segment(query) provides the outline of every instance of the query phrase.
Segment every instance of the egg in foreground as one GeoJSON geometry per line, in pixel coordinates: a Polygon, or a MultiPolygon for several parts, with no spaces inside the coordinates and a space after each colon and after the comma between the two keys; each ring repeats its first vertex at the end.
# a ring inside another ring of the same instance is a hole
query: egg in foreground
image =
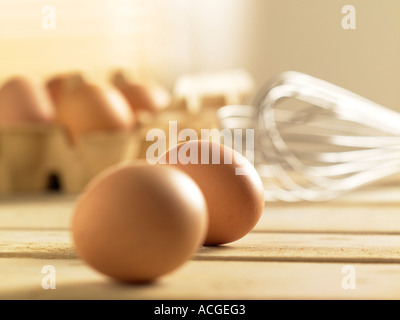
{"type": "Polygon", "coordinates": [[[180,267],[199,249],[204,240],[207,228],[207,205],[199,188],[189,176],[175,168],[145,165],[122,165],[109,169],[93,181],[78,201],[73,217],[72,230],[74,243],[79,256],[96,270],[112,278],[126,282],[146,282],[154,280],[180,267]]]}

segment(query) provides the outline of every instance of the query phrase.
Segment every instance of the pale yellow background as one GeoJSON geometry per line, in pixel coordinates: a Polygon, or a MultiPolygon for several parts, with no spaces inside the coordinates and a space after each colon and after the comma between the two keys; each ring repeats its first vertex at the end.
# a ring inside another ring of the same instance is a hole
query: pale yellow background
{"type": "Polygon", "coordinates": [[[105,80],[110,69],[119,66],[134,69],[137,73],[154,75],[171,88],[179,75],[191,72],[216,71],[240,67],[249,70],[259,86],[275,74],[287,70],[295,70],[311,74],[342,86],[386,106],[400,111],[400,1],[394,0],[210,0],[0,0],[0,82],[17,73],[27,73],[42,79],[55,73],[79,69],[105,80]],[[356,30],[343,30],[341,24],[343,16],[341,9],[346,3],[356,7],[356,30]],[[43,16],[41,10],[44,5],[53,5],[56,10],[56,30],[43,30],[41,23],[43,16]]]}

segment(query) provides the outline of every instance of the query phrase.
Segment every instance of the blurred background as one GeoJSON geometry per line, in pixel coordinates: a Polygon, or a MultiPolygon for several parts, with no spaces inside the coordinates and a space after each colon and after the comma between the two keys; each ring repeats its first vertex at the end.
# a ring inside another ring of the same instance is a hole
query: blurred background
{"type": "Polygon", "coordinates": [[[0,193],[63,185],[63,189],[78,190],[96,174],[114,163],[147,157],[148,144],[147,134],[153,127],[168,132],[170,120],[179,121],[178,129],[191,128],[197,132],[219,126],[215,110],[226,105],[246,104],[261,86],[279,73],[290,70],[302,72],[345,88],[393,110],[400,111],[400,2],[396,0],[330,0],[78,0],[0,0],[0,177],[0,193]],[[53,105],[44,101],[44,88],[34,89],[33,84],[24,78],[9,80],[18,75],[36,78],[40,84],[46,84],[53,105]],[[354,29],[345,29],[342,22],[348,13],[342,10],[348,4],[354,8],[354,29]],[[29,125],[50,124],[56,126],[39,131],[29,125]],[[116,85],[113,89],[98,86],[99,82],[116,85]],[[27,188],[25,184],[37,180],[37,186],[27,188]],[[132,78],[115,70],[129,71],[132,78]],[[195,77],[204,74],[216,77],[195,77]]]}
{"type": "Polygon", "coordinates": [[[137,73],[155,77],[171,89],[179,75],[188,73],[217,71],[235,68],[245,68],[254,77],[256,86],[260,86],[272,76],[286,70],[300,71],[337,84],[393,109],[400,110],[400,32],[400,2],[396,0],[355,0],[349,1],[290,0],[73,0],[0,0],[0,83],[15,74],[28,73],[40,78],[73,70],[83,70],[99,78],[107,76],[110,68],[119,67],[132,69],[137,73]],[[342,6],[352,4],[356,10],[356,30],[343,30],[341,23],[343,17],[342,6]],[[43,29],[42,22],[47,15],[41,11],[46,4],[55,7],[56,21],[55,29],[43,29]]]}

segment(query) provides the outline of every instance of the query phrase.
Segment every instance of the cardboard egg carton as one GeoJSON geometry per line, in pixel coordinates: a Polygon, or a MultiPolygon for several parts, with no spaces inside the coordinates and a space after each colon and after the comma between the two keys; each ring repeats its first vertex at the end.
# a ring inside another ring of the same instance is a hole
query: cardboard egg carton
{"type": "Polygon", "coordinates": [[[146,151],[154,141],[146,139],[148,132],[153,129],[161,130],[165,135],[166,148],[171,147],[170,140],[170,125],[176,123],[177,134],[184,129],[193,129],[200,137],[201,129],[217,127],[211,112],[205,117],[193,116],[183,110],[162,112],[146,123],[141,123],[137,128],[129,132],[115,131],[95,132],[82,135],[75,145],[71,144],[67,135],[61,128],[36,126],[16,128],[0,129],[0,196],[21,193],[38,193],[55,190],[65,193],[80,193],[88,182],[101,172],[111,166],[121,163],[127,163],[139,160],[146,159],[146,151]]]}
{"type": "Polygon", "coordinates": [[[4,128],[0,129],[0,194],[10,194],[16,192],[26,192],[43,190],[46,186],[45,169],[43,165],[46,160],[46,142],[48,138],[48,128],[33,126],[31,127],[9,128],[4,128]]]}
{"type": "Polygon", "coordinates": [[[55,130],[48,136],[47,145],[47,157],[45,165],[47,176],[52,177],[58,177],[61,191],[65,193],[77,193],[81,191],[89,181],[101,172],[111,166],[120,163],[137,159],[140,148],[137,137],[137,131],[125,132],[98,132],[86,134],[81,136],[76,145],[71,145],[64,132],[60,130],[55,130]]]}
{"type": "Polygon", "coordinates": [[[55,188],[64,193],[79,193],[90,180],[102,171],[115,164],[136,159],[140,148],[136,131],[128,132],[104,132],[87,134],[81,137],[76,145],[72,145],[62,129],[54,127],[26,127],[20,128],[0,129],[0,195],[7,195],[19,193],[34,193],[45,192],[55,188]]]}
{"type": "Polygon", "coordinates": [[[247,74],[236,73],[206,76],[190,75],[179,79],[174,90],[173,100],[168,108],[152,115],[144,115],[132,131],[115,131],[93,132],[81,135],[76,143],[72,144],[67,134],[61,127],[48,125],[44,126],[38,125],[11,127],[0,127],[0,196],[22,193],[42,193],[51,190],[56,190],[63,193],[78,193],[98,174],[112,165],[146,159],[146,153],[148,149],[155,141],[148,139],[148,133],[153,129],[157,129],[164,133],[166,149],[172,147],[171,143],[180,143],[178,137],[170,137],[171,133],[178,135],[184,129],[192,129],[200,139],[202,129],[219,129],[216,113],[218,108],[228,103],[237,104],[244,103],[244,99],[251,93],[252,88],[250,79],[247,74]],[[175,131],[171,132],[171,126],[176,125],[175,131]],[[205,80],[209,82],[206,86],[205,80]]]}

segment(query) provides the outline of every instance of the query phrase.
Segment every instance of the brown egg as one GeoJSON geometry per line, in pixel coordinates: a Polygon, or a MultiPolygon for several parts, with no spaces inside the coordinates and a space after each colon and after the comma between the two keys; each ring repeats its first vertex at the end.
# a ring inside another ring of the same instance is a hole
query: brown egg
{"type": "Polygon", "coordinates": [[[90,132],[115,131],[127,131],[133,128],[135,124],[135,117],[126,101],[118,91],[108,86],[102,86],[84,82],[78,82],[76,86],[69,88],[67,93],[62,95],[57,107],[56,113],[57,121],[68,133],[72,143],[76,143],[79,136],[90,132]]]}
{"type": "Polygon", "coordinates": [[[243,156],[229,147],[213,142],[205,141],[191,141],[180,144],[169,149],[160,159],[159,163],[179,168],[193,178],[203,192],[208,206],[209,218],[209,225],[205,245],[219,245],[235,241],[243,237],[256,225],[260,218],[264,207],[264,191],[261,179],[252,164],[243,156]]]}
{"type": "Polygon", "coordinates": [[[52,100],[54,105],[57,106],[62,96],[62,94],[72,87],[78,84],[82,84],[85,80],[81,73],[75,72],[76,73],[61,74],[51,77],[46,83],[46,88],[52,100]]]}
{"type": "Polygon", "coordinates": [[[160,85],[156,83],[142,83],[133,81],[128,78],[124,72],[116,72],[112,77],[111,81],[121,92],[129,103],[133,111],[138,114],[142,112],[156,113],[166,108],[170,102],[170,97],[167,91],[160,85]]]}
{"type": "Polygon", "coordinates": [[[112,278],[129,282],[145,282],[153,280],[173,271],[185,263],[199,248],[205,237],[207,225],[207,207],[201,191],[191,178],[181,171],[171,167],[140,165],[120,165],[107,170],[93,181],[79,200],[73,216],[72,229],[74,243],[79,256],[96,270],[112,278]]]}
{"type": "Polygon", "coordinates": [[[18,76],[20,77],[15,77],[6,82],[0,90],[0,125],[12,125],[37,124],[50,124],[54,119],[54,108],[45,89],[33,80],[26,77],[18,76]]]}

